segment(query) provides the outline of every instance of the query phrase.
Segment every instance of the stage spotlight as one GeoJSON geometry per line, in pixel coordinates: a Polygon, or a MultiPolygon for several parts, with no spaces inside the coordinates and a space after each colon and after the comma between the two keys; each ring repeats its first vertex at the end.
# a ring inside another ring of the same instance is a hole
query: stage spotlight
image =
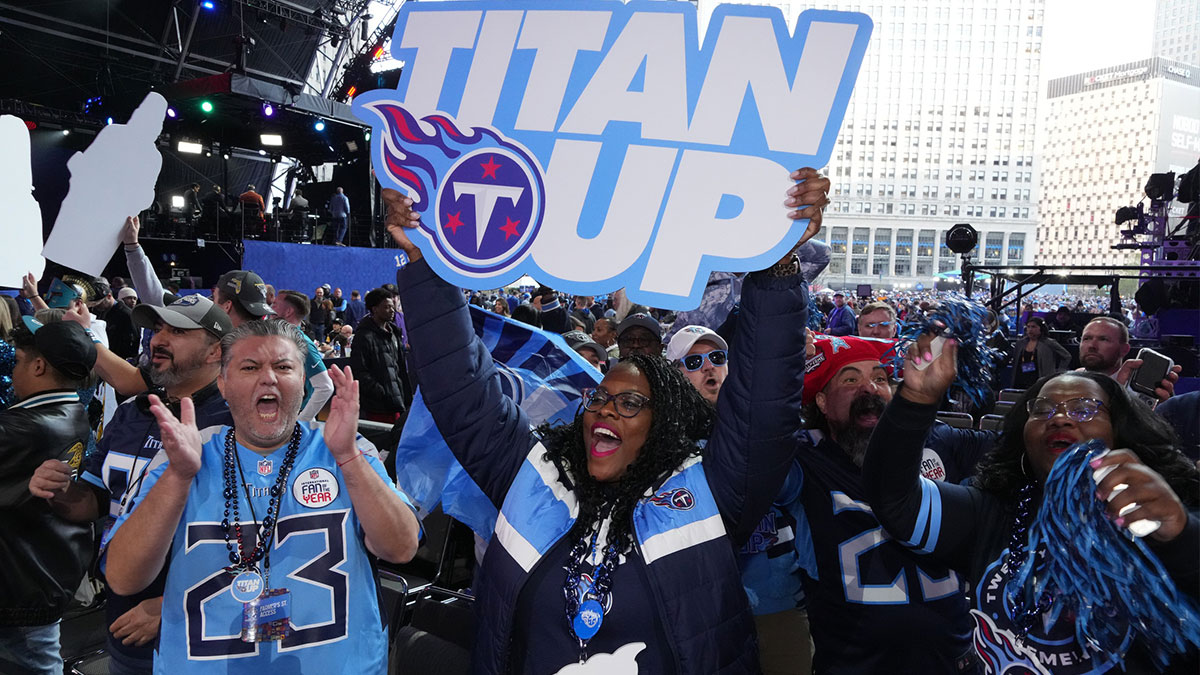
{"type": "Polygon", "coordinates": [[[208,100],[205,100],[200,103],[200,107],[203,112],[207,114],[213,112],[214,108],[212,102],[208,100]]]}
{"type": "Polygon", "coordinates": [[[204,151],[203,146],[199,143],[182,140],[178,142],[177,148],[180,153],[199,154],[204,151]]]}
{"type": "Polygon", "coordinates": [[[281,135],[277,134],[260,134],[260,140],[263,146],[282,146],[283,143],[281,135]]]}
{"type": "Polygon", "coordinates": [[[201,7],[207,10],[211,10],[215,9],[215,2],[212,0],[204,0],[200,3],[201,7]]]}
{"type": "Polygon", "coordinates": [[[173,195],[171,198],[171,208],[176,209],[182,210],[185,206],[186,202],[184,196],[180,195],[173,195]]]}
{"type": "Polygon", "coordinates": [[[114,123],[114,119],[110,116],[106,118],[106,123],[107,125],[111,125],[114,123]]]}
{"type": "Polygon", "coordinates": [[[267,154],[266,150],[260,149],[257,153],[261,156],[266,156],[267,154]]]}
{"type": "Polygon", "coordinates": [[[63,136],[67,136],[71,133],[69,129],[64,129],[62,130],[62,134],[63,136]]]}
{"type": "Polygon", "coordinates": [[[366,141],[370,141],[371,139],[371,132],[369,129],[364,131],[364,140],[366,141]]]}
{"type": "Polygon", "coordinates": [[[229,160],[230,158],[230,154],[228,153],[224,153],[222,157],[223,157],[224,160],[229,160]]]}
{"type": "Polygon", "coordinates": [[[206,157],[210,157],[212,156],[212,152],[210,151],[206,151],[205,154],[206,157]]]}
{"type": "Polygon", "coordinates": [[[323,120],[318,119],[313,126],[314,129],[319,132],[324,131],[326,126],[323,120]]]}
{"type": "Polygon", "coordinates": [[[262,107],[262,112],[264,116],[269,117],[273,116],[275,111],[274,106],[269,102],[263,102],[262,107]]]}
{"type": "Polygon", "coordinates": [[[172,107],[168,107],[166,113],[167,117],[174,119],[177,117],[177,111],[172,107]]]}

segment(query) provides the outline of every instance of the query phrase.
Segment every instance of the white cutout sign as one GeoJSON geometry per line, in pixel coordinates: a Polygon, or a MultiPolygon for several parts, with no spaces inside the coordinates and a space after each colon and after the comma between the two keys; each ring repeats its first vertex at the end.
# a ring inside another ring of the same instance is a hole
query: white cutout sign
{"type": "Polygon", "coordinates": [[[45,261],[41,254],[42,244],[42,222],[40,208],[32,193],[31,149],[29,131],[23,120],[13,116],[0,116],[0,207],[3,211],[3,244],[0,248],[0,286],[20,288],[25,274],[31,272],[38,280],[44,271],[45,261]]]}
{"type": "Polygon", "coordinates": [[[162,130],[168,102],[159,94],[151,91],[134,112],[128,123],[107,125],[84,152],[76,153],[67,163],[71,176],[69,190],[42,254],[47,258],[93,276],[100,276],[119,243],[119,234],[126,218],[145,209],[154,200],[154,189],[162,164],[162,157],[155,143],[162,130]]]}

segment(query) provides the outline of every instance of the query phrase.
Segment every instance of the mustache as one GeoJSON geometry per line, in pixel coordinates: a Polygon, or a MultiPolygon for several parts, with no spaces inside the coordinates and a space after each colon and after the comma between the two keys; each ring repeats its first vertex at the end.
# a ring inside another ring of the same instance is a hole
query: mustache
{"type": "Polygon", "coordinates": [[[173,355],[170,351],[165,348],[161,347],[157,347],[152,350],[152,356],[163,356],[169,358],[173,360],[173,355]]]}
{"type": "Polygon", "coordinates": [[[879,394],[873,394],[863,393],[852,400],[849,410],[849,416],[851,419],[865,415],[870,415],[881,416],[887,404],[879,394]]]}

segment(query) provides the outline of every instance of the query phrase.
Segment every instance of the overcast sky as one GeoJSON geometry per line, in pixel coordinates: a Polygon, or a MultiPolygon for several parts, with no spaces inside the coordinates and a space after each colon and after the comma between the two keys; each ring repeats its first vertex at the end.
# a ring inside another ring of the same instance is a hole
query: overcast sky
{"type": "Polygon", "coordinates": [[[1043,45],[1043,79],[1046,80],[1146,58],[1150,56],[1156,2],[1152,0],[1046,0],[1043,45]]]}

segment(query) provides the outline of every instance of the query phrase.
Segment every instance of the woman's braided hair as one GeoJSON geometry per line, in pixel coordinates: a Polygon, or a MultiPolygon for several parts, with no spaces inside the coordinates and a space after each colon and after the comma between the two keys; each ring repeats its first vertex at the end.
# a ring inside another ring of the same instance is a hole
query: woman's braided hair
{"type": "Polygon", "coordinates": [[[579,515],[568,536],[575,540],[585,536],[608,515],[612,517],[606,544],[614,544],[621,553],[627,552],[632,545],[631,518],[634,506],[650,489],[655,488],[688,458],[700,454],[698,442],[711,436],[716,410],[691,384],[673,364],[659,356],[635,354],[622,359],[615,368],[633,368],[646,377],[650,388],[650,401],[645,411],[653,415],[647,438],[637,457],[615,483],[600,483],[588,471],[588,452],[583,434],[582,409],[571,423],[552,428],[545,424],[538,430],[546,450],[544,458],[558,466],[560,481],[572,486],[579,503],[579,515]]]}

